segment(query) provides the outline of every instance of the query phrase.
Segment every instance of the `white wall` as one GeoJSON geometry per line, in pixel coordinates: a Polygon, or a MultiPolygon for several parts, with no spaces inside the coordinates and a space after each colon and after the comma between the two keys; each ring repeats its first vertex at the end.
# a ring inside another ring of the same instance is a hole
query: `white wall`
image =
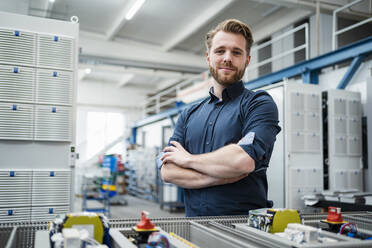
{"type": "Polygon", "coordinates": [[[331,51],[332,49],[332,15],[320,13],[320,30],[319,35],[320,33],[319,42],[319,54],[317,54],[318,49],[317,46],[317,30],[316,15],[312,15],[309,19],[310,35],[310,58],[313,58],[331,51]]]}
{"type": "Polygon", "coordinates": [[[78,83],[78,94],[77,101],[78,105],[84,105],[102,107],[116,108],[139,109],[144,101],[146,96],[146,94],[150,92],[148,89],[137,89],[119,88],[115,83],[101,82],[83,80],[78,83]]]}
{"type": "Polygon", "coordinates": [[[6,12],[10,12],[14,13],[27,15],[28,13],[29,5],[29,1],[27,0],[22,0],[20,1],[0,1],[0,10],[6,12]]]}

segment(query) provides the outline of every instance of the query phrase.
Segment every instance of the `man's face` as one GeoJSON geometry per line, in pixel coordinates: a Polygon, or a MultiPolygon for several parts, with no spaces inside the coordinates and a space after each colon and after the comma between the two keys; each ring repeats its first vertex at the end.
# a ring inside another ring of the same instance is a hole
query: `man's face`
{"type": "Polygon", "coordinates": [[[226,87],[227,86],[240,80],[244,76],[245,69],[248,65],[251,57],[247,55],[246,48],[246,41],[243,35],[239,34],[229,33],[230,32],[218,31],[215,35],[212,41],[212,45],[210,49],[206,54],[210,72],[216,82],[226,87]]]}

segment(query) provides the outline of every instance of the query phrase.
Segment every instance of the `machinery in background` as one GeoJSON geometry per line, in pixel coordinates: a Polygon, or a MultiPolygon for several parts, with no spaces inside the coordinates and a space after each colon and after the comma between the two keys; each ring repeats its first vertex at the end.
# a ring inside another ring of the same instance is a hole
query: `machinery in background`
{"type": "Polygon", "coordinates": [[[299,213],[297,210],[287,209],[270,209],[264,208],[262,209],[258,209],[249,211],[248,225],[251,227],[267,232],[272,233],[283,232],[289,223],[301,223],[301,218],[299,213]]]}
{"type": "Polygon", "coordinates": [[[362,114],[361,93],[334,89],[322,92],[323,108],[323,129],[324,137],[323,141],[324,155],[324,190],[337,191],[352,191],[359,192],[363,191],[363,177],[361,160],[362,158],[362,114]]]}
{"type": "MultiPolygon", "coordinates": [[[[270,248],[275,247],[293,248],[312,247],[372,247],[372,228],[371,224],[372,216],[371,212],[352,212],[342,213],[342,219],[347,222],[342,224],[336,234],[319,228],[320,222],[326,219],[333,222],[339,220],[339,210],[335,209],[330,210],[329,216],[323,213],[301,215],[302,223],[290,223],[292,218],[298,222],[299,216],[296,210],[274,209],[266,212],[272,212],[273,217],[272,222],[274,228],[275,223],[288,223],[283,231],[271,233],[249,226],[249,216],[219,216],[215,217],[173,218],[169,217],[163,218],[154,218],[150,221],[147,214],[143,212],[140,219],[110,219],[109,230],[105,219],[89,213],[89,218],[84,214],[72,214],[55,220],[50,230],[54,230],[51,234],[59,234],[55,238],[62,235],[63,239],[68,238],[69,244],[82,241],[89,242],[95,248],[99,247],[126,248],[144,247],[149,248],[192,248],[201,247],[205,248],[226,247],[237,248],[260,247],[270,248]],[[86,229],[89,231],[74,231],[74,229],[86,229]],[[107,239],[110,243],[104,243],[107,239]]],[[[27,248],[38,247],[50,248],[51,232],[47,231],[48,224],[39,222],[20,225],[16,223],[12,224],[0,224],[0,244],[5,244],[11,247],[27,248]]],[[[75,244],[74,248],[80,247],[75,244]]]]}
{"type": "Polygon", "coordinates": [[[94,247],[105,248],[110,247],[109,227],[109,223],[107,219],[104,215],[84,212],[85,213],[67,214],[55,219],[54,221],[49,224],[50,248],[65,248],[94,247]]]}
{"type": "Polygon", "coordinates": [[[323,142],[322,121],[321,116],[322,112],[321,103],[321,88],[317,85],[290,83],[284,84],[284,126],[285,134],[284,141],[285,147],[284,151],[285,171],[285,206],[289,208],[299,209],[303,210],[305,207],[302,197],[308,194],[315,194],[323,191],[323,142]]]}

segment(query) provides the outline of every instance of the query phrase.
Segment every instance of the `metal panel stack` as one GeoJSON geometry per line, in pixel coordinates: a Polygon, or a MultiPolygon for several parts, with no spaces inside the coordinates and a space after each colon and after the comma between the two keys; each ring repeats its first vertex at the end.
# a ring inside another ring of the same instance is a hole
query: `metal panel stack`
{"type": "Polygon", "coordinates": [[[285,149],[286,187],[287,196],[286,197],[286,207],[293,208],[304,209],[304,204],[301,198],[304,194],[320,193],[323,189],[323,168],[322,163],[323,155],[322,142],[323,136],[322,132],[321,103],[321,92],[319,86],[302,84],[289,83],[285,85],[285,141],[286,145],[285,149]]]}
{"type": "Polygon", "coordinates": [[[0,29],[0,78],[3,82],[0,87],[0,102],[4,102],[11,103],[6,105],[2,104],[1,112],[5,114],[7,118],[1,120],[0,127],[1,139],[13,139],[15,134],[6,131],[13,129],[17,131],[16,139],[30,139],[30,128],[34,129],[32,138],[36,140],[61,141],[72,141],[72,120],[73,54],[74,40],[68,37],[39,34],[17,30],[0,29]],[[26,136],[18,132],[24,129],[28,130],[26,136]],[[30,105],[18,105],[21,103],[26,103],[30,105]]]}
{"type": "Polygon", "coordinates": [[[329,190],[334,191],[354,190],[359,191],[363,191],[363,177],[361,161],[362,155],[362,113],[361,96],[359,92],[352,92],[344,90],[329,90],[323,93],[324,109],[326,116],[327,114],[328,148],[327,153],[325,153],[325,162],[328,170],[329,190]]]}
{"type": "Polygon", "coordinates": [[[0,210],[1,222],[11,221],[50,220],[60,213],[65,213],[72,210],[72,184],[74,160],[74,143],[76,88],[74,82],[77,78],[77,53],[78,23],[64,22],[49,19],[18,15],[4,12],[0,12],[0,143],[0,202],[0,210]]]}
{"type": "Polygon", "coordinates": [[[55,218],[57,214],[67,213],[70,209],[70,198],[71,170],[56,170],[52,171],[48,170],[0,170],[0,221],[3,222],[51,220],[55,218]]]}

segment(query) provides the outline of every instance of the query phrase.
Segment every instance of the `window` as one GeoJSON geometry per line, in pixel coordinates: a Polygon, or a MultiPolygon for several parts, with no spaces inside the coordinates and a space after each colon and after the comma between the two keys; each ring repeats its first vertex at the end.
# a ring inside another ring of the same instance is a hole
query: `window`
{"type": "MultiPolygon", "coordinates": [[[[87,143],[86,149],[87,153],[87,158],[89,158],[101,151],[106,147],[112,143],[124,134],[124,118],[123,114],[119,113],[107,112],[88,112],[87,117],[87,127],[86,131],[87,143]]],[[[123,154],[124,148],[124,137],[121,142],[110,148],[106,153],[116,153],[123,154]]]]}

